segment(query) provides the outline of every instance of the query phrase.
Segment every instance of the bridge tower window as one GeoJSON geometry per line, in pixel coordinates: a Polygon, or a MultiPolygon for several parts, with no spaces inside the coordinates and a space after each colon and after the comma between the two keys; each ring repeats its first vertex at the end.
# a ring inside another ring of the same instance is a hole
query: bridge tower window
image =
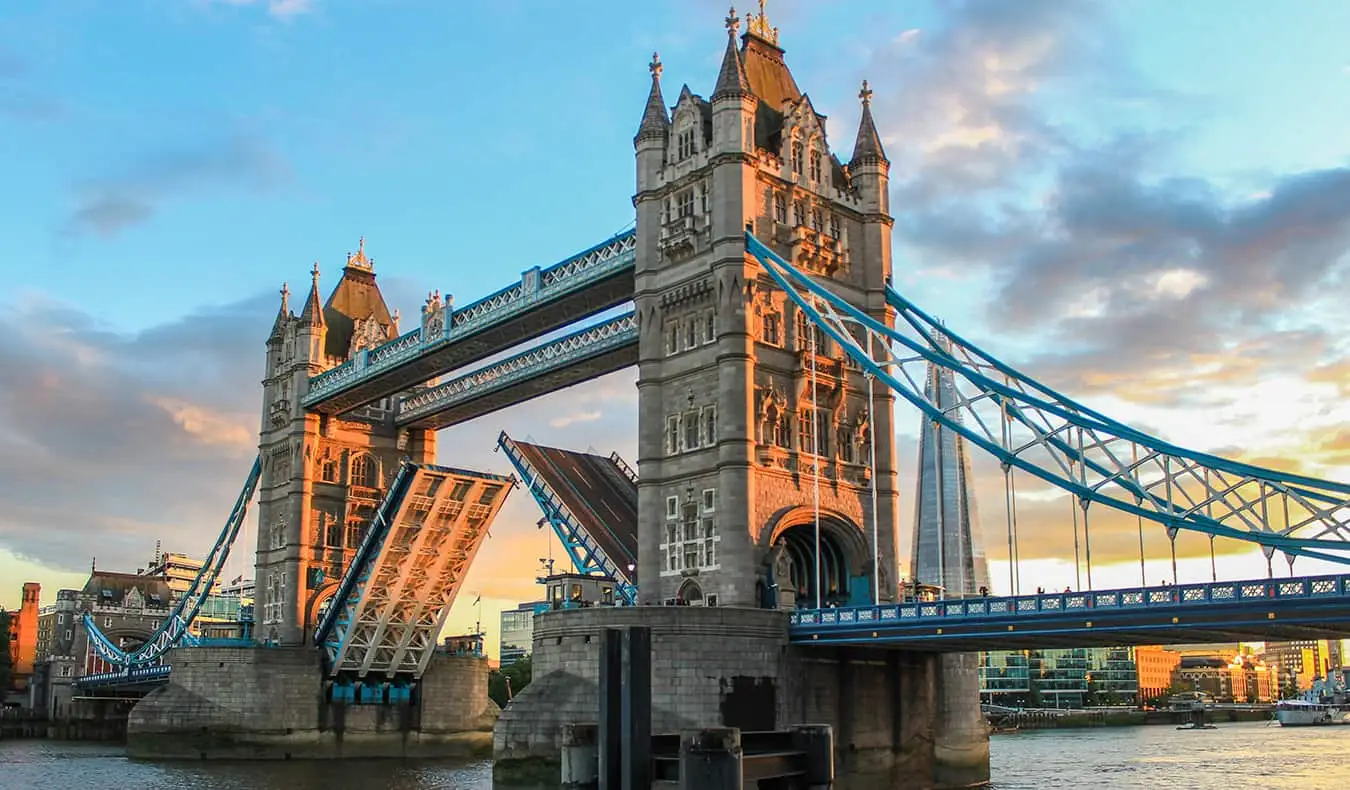
{"type": "Polygon", "coordinates": [[[776,222],[783,224],[788,223],[787,208],[787,202],[785,196],[780,193],[773,196],[773,217],[776,222]]]}
{"type": "Polygon", "coordinates": [[[803,158],[804,148],[803,143],[799,140],[794,139],[791,143],[790,153],[791,159],[791,168],[793,173],[798,176],[801,176],[803,172],[803,158]]]}
{"type": "Polygon", "coordinates": [[[717,440],[717,431],[716,408],[714,404],[700,409],[700,446],[712,446],[716,444],[717,440]]]}
{"type": "Polygon", "coordinates": [[[699,189],[700,195],[700,209],[701,213],[706,214],[710,211],[709,200],[709,192],[708,183],[705,181],[700,183],[699,189]]]}
{"type": "Polygon", "coordinates": [[[695,153],[695,130],[691,127],[679,131],[677,138],[677,161],[683,160],[691,156],[695,153]]]}
{"type": "Polygon", "coordinates": [[[682,450],[687,451],[695,450],[701,448],[700,435],[700,423],[698,411],[691,411],[684,414],[682,418],[683,440],[682,450]]]}
{"type": "Polygon", "coordinates": [[[716,342],[716,315],[714,311],[708,311],[704,316],[704,322],[703,343],[706,345],[716,342]]]}
{"type": "Polygon", "coordinates": [[[354,487],[377,488],[377,472],[373,458],[369,454],[362,453],[352,459],[349,476],[349,485],[354,487]]]}
{"type": "Polygon", "coordinates": [[[666,454],[673,455],[680,451],[680,415],[668,415],[667,419],[666,442],[666,454]]]}
{"type": "Polygon", "coordinates": [[[677,218],[683,218],[694,214],[694,191],[692,188],[685,190],[677,195],[677,218]]]}
{"type": "Polygon", "coordinates": [[[810,151],[809,158],[809,176],[811,181],[816,182],[822,181],[821,156],[820,152],[813,147],[810,151]]]}
{"type": "Polygon", "coordinates": [[[676,355],[679,351],[679,321],[670,321],[667,325],[665,349],[667,355],[676,355]]]}
{"type": "Polygon", "coordinates": [[[691,319],[685,322],[685,350],[695,348],[698,344],[698,332],[699,328],[697,320],[691,319]]]}
{"type": "Polygon", "coordinates": [[[781,317],[777,311],[771,310],[764,312],[762,322],[761,340],[766,344],[776,346],[781,345],[781,317]]]}

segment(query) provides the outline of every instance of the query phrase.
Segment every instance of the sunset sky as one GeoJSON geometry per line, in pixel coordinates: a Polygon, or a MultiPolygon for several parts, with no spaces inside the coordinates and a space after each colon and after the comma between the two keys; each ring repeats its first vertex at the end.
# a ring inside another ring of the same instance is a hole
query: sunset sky
{"type": "MultiPolygon", "coordinates": [[[[710,95],[725,42],[725,4],[699,0],[452,3],[432,0],[8,0],[0,10],[0,199],[6,285],[0,311],[0,605],[17,605],[22,581],[41,581],[46,604],[60,587],[80,587],[96,554],[99,567],[130,571],[145,564],[159,538],[166,550],[202,554],[211,546],[256,452],[263,346],[284,280],[301,291],[317,258],[326,290],[362,235],[389,303],[411,317],[432,287],[467,302],[613,234],[633,221],[633,139],[648,88],[647,61],[659,49],[669,104],[682,86],[710,95]]],[[[897,288],[958,331],[1033,376],[1119,419],[1184,446],[1350,481],[1350,323],[1346,271],[1350,226],[1350,5],[1339,0],[863,1],[774,0],[768,7],[798,84],[826,116],[834,150],[847,160],[857,124],[859,81],[870,80],[874,113],[892,163],[897,288]]],[[[507,473],[510,464],[492,449],[499,430],[553,445],[634,456],[637,399],[631,370],[442,433],[443,463],[507,473]]],[[[515,492],[480,554],[453,617],[458,628],[472,623],[478,593],[493,635],[497,608],[540,596],[532,576],[551,545],[528,494],[515,492]]],[[[1027,484],[1020,502],[1024,588],[1073,583],[1069,499],[1027,484]]],[[[1096,586],[1138,582],[1136,522],[1102,516],[1093,529],[1096,586]]],[[[977,492],[997,588],[1007,586],[1002,476],[991,462],[976,459],[977,492]]],[[[901,412],[902,546],[907,554],[919,416],[901,412]]],[[[1242,545],[1218,543],[1220,577],[1264,576],[1265,562],[1242,545]]],[[[1183,536],[1181,581],[1209,579],[1208,541],[1183,536]]],[[[1163,529],[1145,523],[1150,583],[1172,576],[1163,529]]]]}

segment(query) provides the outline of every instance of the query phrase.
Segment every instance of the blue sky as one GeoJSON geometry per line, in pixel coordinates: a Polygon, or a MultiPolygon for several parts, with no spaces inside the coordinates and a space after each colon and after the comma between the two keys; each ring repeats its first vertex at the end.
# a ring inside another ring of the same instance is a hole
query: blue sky
{"type": "MultiPolygon", "coordinates": [[[[312,261],[332,275],[363,235],[389,299],[409,317],[432,287],[468,301],[608,236],[632,222],[632,139],[646,94],[650,53],[660,50],[668,103],[683,82],[708,95],[724,45],[724,5],[703,0],[450,3],[433,0],[9,0],[0,11],[0,205],[9,288],[0,296],[0,361],[14,371],[0,395],[0,603],[13,604],[28,577],[50,586],[77,584],[95,552],[108,567],[134,568],[160,538],[173,550],[204,551],[224,516],[255,444],[261,351],[282,281],[303,290],[312,261]]],[[[1316,473],[1347,477],[1350,449],[1341,406],[1347,363],[1344,264],[1350,233],[1350,56],[1343,45],[1350,5],[1332,0],[1277,4],[1253,0],[1074,2],[773,2],[768,6],[798,83],[828,119],[832,145],[847,159],[856,126],[858,82],[866,76],[892,165],[898,283],[911,297],[964,333],[1069,393],[1184,444],[1288,458],[1316,473]]],[[[454,431],[455,463],[505,471],[491,443],[500,428],[559,444],[631,453],[636,416],[630,374],[625,373],[454,431]]],[[[469,584],[500,601],[530,595],[529,572],[511,558],[548,551],[524,496],[510,503],[469,584]]],[[[1047,547],[1041,574],[1064,574],[1047,547]]]]}

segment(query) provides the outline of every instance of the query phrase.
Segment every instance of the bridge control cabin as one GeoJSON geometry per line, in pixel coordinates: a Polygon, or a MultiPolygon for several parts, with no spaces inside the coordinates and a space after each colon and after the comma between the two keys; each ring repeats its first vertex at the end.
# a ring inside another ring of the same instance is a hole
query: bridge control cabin
{"type": "Polygon", "coordinates": [[[546,588],[546,603],[545,610],[571,609],[623,605],[616,595],[617,584],[615,580],[607,576],[572,573],[560,573],[543,577],[540,581],[546,588]]]}

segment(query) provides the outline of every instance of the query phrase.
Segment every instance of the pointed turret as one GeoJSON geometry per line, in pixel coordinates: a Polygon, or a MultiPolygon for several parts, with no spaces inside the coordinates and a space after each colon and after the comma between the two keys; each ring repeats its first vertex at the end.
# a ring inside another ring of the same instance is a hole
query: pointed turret
{"type": "Polygon", "coordinates": [[[749,83],[736,41],[736,37],[740,21],[733,6],[725,21],[728,34],[727,46],[714,90],[711,97],[714,102],[723,97],[738,97],[750,93],[749,83]]]}
{"type": "Polygon", "coordinates": [[[312,284],[309,294],[299,316],[301,323],[305,325],[320,327],[325,325],[321,304],[321,298],[319,292],[319,266],[316,260],[311,270],[312,284]]]}
{"type": "Polygon", "coordinates": [[[280,306],[271,332],[268,339],[269,344],[280,343],[284,336],[285,328],[290,319],[289,302],[289,291],[288,284],[284,283],[280,292],[281,296],[280,306]]]}
{"type": "Polygon", "coordinates": [[[870,110],[870,100],[873,93],[869,87],[868,82],[864,79],[859,95],[862,106],[861,118],[851,162],[852,167],[862,164],[880,163],[889,164],[886,156],[870,110]]]}
{"type": "Polygon", "coordinates": [[[668,132],[670,122],[662,94],[660,82],[662,67],[658,53],[654,52],[649,67],[652,82],[641,123],[634,141],[635,146],[643,140],[654,139],[664,141],[668,132]]]}

